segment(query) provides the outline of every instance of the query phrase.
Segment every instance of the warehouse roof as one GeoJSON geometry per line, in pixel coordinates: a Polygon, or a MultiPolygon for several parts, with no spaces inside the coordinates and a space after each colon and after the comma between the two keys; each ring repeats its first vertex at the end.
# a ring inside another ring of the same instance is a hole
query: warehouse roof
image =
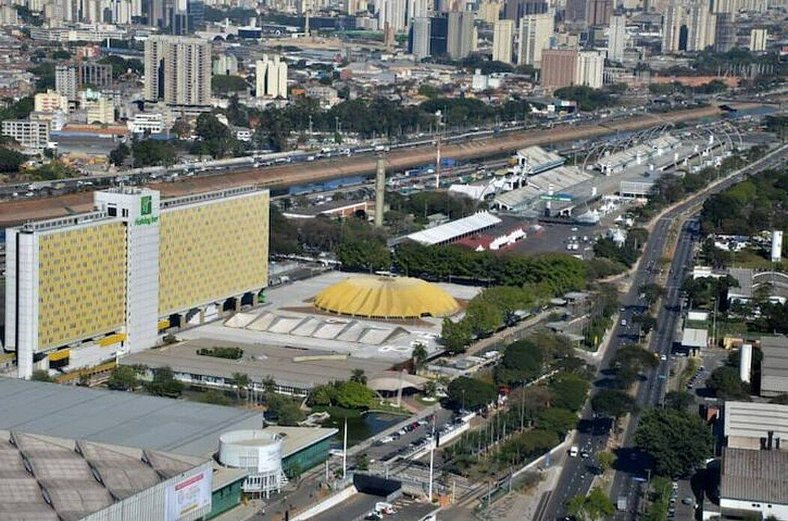
{"type": "Polygon", "coordinates": [[[535,174],[559,166],[565,162],[565,158],[554,152],[547,151],[539,146],[531,146],[517,151],[517,157],[526,164],[529,173],[535,174]]]}
{"type": "Polygon", "coordinates": [[[769,431],[774,433],[773,438],[779,438],[788,444],[788,406],[784,405],[766,403],[726,401],[725,405],[724,424],[724,435],[730,437],[766,438],[769,431]]]}
{"type": "Polygon", "coordinates": [[[788,504],[788,452],[780,450],[757,450],[726,448],[723,451],[723,463],[720,490],[720,497],[724,499],[733,499],[774,504],[788,504]]]}
{"type": "Polygon", "coordinates": [[[193,458],[138,449],[17,432],[0,431],[0,520],[75,521],[152,487],[169,478],[188,471],[211,460],[203,458],[193,458]]]}
{"type": "Polygon", "coordinates": [[[464,236],[473,233],[492,227],[500,223],[501,219],[485,211],[482,211],[470,216],[463,218],[432,228],[413,233],[407,236],[407,238],[425,245],[434,245],[446,243],[464,236]]]}
{"type": "Polygon", "coordinates": [[[183,455],[202,457],[211,455],[217,450],[219,434],[233,430],[261,428],[263,424],[263,413],[226,407],[142,395],[125,392],[98,390],[0,377],[0,429],[15,430],[37,434],[171,452],[183,455]]]}
{"type": "Polygon", "coordinates": [[[761,364],[761,393],[775,394],[788,393],[788,338],[784,337],[761,337],[761,350],[763,354],[763,358],[761,364]]]}
{"type": "Polygon", "coordinates": [[[706,329],[684,328],[682,336],[681,345],[685,347],[700,348],[705,348],[708,344],[708,332],[706,329]]]}

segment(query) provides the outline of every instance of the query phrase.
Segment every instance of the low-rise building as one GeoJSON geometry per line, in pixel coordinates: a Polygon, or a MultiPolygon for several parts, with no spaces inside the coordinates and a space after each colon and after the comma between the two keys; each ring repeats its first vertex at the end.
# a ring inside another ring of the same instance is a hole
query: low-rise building
{"type": "MultiPolygon", "coordinates": [[[[761,349],[763,356],[761,363],[761,380],[760,395],[764,397],[773,397],[788,393],[788,338],[781,336],[777,337],[761,337],[761,349]]],[[[788,450],[788,438],[786,441],[786,450],[788,450]]]]}
{"type": "Polygon", "coordinates": [[[141,134],[148,133],[155,134],[164,132],[165,126],[164,116],[159,113],[138,113],[128,120],[127,125],[130,131],[134,134],[141,134]]]}
{"type": "Polygon", "coordinates": [[[53,90],[49,89],[46,92],[38,93],[34,96],[34,111],[39,112],[54,112],[59,111],[64,113],[68,113],[68,98],[65,96],[53,90]]]}
{"type": "Polygon", "coordinates": [[[8,137],[12,138],[16,141],[27,151],[31,153],[39,153],[48,147],[49,139],[49,124],[47,121],[25,120],[6,120],[2,122],[2,135],[8,137]]]}

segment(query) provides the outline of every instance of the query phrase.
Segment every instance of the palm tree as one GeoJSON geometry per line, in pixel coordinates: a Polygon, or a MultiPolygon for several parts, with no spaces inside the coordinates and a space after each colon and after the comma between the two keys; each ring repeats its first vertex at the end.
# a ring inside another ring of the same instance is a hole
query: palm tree
{"type": "Polygon", "coordinates": [[[237,401],[241,402],[240,401],[240,397],[241,389],[243,389],[245,396],[250,382],[249,376],[243,373],[237,372],[232,374],[232,383],[235,388],[236,395],[237,401]]]}
{"type": "Polygon", "coordinates": [[[355,368],[357,369],[353,369],[352,374],[350,380],[354,382],[360,383],[366,385],[367,382],[367,378],[363,369],[355,368]]]}
{"type": "Polygon", "coordinates": [[[412,351],[412,356],[413,362],[414,372],[417,372],[425,366],[428,355],[428,352],[425,346],[421,343],[417,343],[414,347],[412,351]]]}

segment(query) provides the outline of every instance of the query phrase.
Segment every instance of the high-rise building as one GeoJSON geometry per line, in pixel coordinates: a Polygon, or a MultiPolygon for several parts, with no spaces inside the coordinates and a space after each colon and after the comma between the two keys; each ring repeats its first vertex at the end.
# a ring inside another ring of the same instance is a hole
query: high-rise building
{"type": "Polygon", "coordinates": [[[540,68],[543,49],[547,48],[551,37],[554,31],[554,17],[552,12],[542,14],[526,15],[520,19],[519,33],[518,54],[517,62],[521,65],[525,64],[540,68]]]}
{"type": "Polygon", "coordinates": [[[269,57],[265,54],[262,60],[256,61],[256,97],[287,98],[287,64],[278,56],[269,57]]]}
{"type": "Polygon", "coordinates": [[[429,50],[430,56],[444,56],[447,54],[448,46],[448,29],[449,31],[448,16],[442,16],[432,17],[430,20],[430,41],[429,50]]]}
{"type": "Polygon", "coordinates": [[[238,60],[234,55],[226,54],[220,54],[213,62],[213,75],[235,75],[238,71],[238,60]]]}
{"type": "Polygon", "coordinates": [[[407,9],[406,0],[383,0],[380,4],[378,14],[379,23],[382,28],[387,24],[395,33],[404,31],[406,27],[406,21],[407,9]]]}
{"type": "Polygon", "coordinates": [[[505,5],[504,16],[505,18],[517,21],[525,15],[536,14],[543,14],[547,12],[549,8],[549,4],[545,1],[541,0],[506,0],[505,5]]]}
{"type": "Polygon", "coordinates": [[[83,88],[87,86],[91,86],[99,90],[110,89],[112,86],[112,66],[109,64],[105,64],[90,62],[81,62],[78,68],[78,87],[83,88]]]}
{"type": "Polygon", "coordinates": [[[70,100],[74,100],[77,98],[78,86],[78,78],[77,67],[74,65],[58,65],[55,70],[55,90],[59,93],[65,96],[70,100]]]}
{"type": "Polygon", "coordinates": [[[716,15],[711,13],[706,2],[699,1],[690,6],[688,18],[687,46],[686,51],[700,52],[715,44],[716,22],[716,15]]]}
{"type": "Polygon", "coordinates": [[[739,5],[739,0],[711,0],[711,12],[715,14],[721,14],[726,13],[731,15],[733,20],[735,21],[735,16],[738,11],[739,5]]]}
{"type": "Polygon", "coordinates": [[[565,12],[564,17],[567,22],[583,22],[586,20],[587,0],[566,0],[565,12]]]}
{"type": "Polygon", "coordinates": [[[406,24],[409,28],[415,19],[424,18],[428,17],[429,12],[427,0],[409,0],[407,3],[407,11],[406,24]]]}
{"type": "Polygon", "coordinates": [[[609,60],[620,63],[623,59],[624,55],[624,50],[626,46],[626,18],[622,15],[611,16],[609,31],[607,54],[609,60]]]}
{"type": "Polygon", "coordinates": [[[589,26],[605,26],[609,25],[613,9],[613,0],[587,0],[587,7],[586,20],[589,26]]]}
{"type": "Polygon", "coordinates": [[[492,60],[512,64],[512,49],[514,33],[514,20],[503,19],[495,22],[493,34],[493,47],[492,60]]]}
{"type": "Polygon", "coordinates": [[[35,94],[34,99],[34,112],[54,112],[59,111],[64,113],[68,113],[68,98],[64,95],[49,89],[45,92],[35,94]]]}
{"type": "Polygon", "coordinates": [[[412,54],[417,62],[430,56],[430,30],[431,22],[429,18],[415,18],[411,24],[409,32],[408,52],[412,54]]]}
{"type": "Polygon", "coordinates": [[[477,14],[477,18],[491,25],[499,20],[502,6],[500,2],[492,0],[485,0],[480,2],[477,14]]]}
{"type": "Polygon", "coordinates": [[[468,11],[454,11],[448,13],[447,53],[449,57],[455,60],[467,57],[474,50],[474,17],[472,12],[468,11]]]}
{"type": "Polygon", "coordinates": [[[149,36],[145,43],[145,82],[144,89],[145,99],[151,101],[159,100],[169,105],[178,106],[206,106],[210,104],[211,94],[211,44],[199,39],[174,36],[149,36]]]}
{"type": "Polygon", "coordinates": [[[768,31],[765,29],[758,29],[752,28],[750,34],[750,40],[749,47],[750,51],[755,52],[762,52],[766,50],[767,45],[768,31]]]}
{"type": "Polygon", "coordinates": [[[736,44],[736,28],[734,24],[734,15],[731,13],[716,13],[716,28],[714,42],[714,51],[720,53],[729,52],[736,44]]]}
{"type": "Polygon", "coordinates": [[[605,56],[603,51],[579,51],[577,59],[577,69],[575,79],[575,84],[586,86],[596,89],[603,87],[604,65],[605,56]]]}
{"type": "Polygon", "coordinates": [[[19,377],[29,378],[34,369],[48,369],[51,364],[65,369],[93,365],[105,359],[154,347],[167,329],[221,317],[227,308],[240,309],[241,302],[254,304],[268,280],[269,192],[242,188],[160,201],[159,192],[143,188],[120,188],[94,193],[95,211],[52,220],[33,222],[7,229],[5,349],[16,353],[19,377]]]}
{"type": "Polygon", "coordinates": [[[541,83],[544,88],[548,90],[552,90],[573,85],[577,74],[578,51],[573,49],[546,49],[542,51],[541,72],[541,83]]]}
{"type": "Polygon", "coordinates": [[[682,27],[684,26],[684,8],[678,0],[673,0],[667,7],[663,19],[663,36],[662,53],[675,53],[686,49],[686,44],[682,49],[681,40],[682,27]]]}

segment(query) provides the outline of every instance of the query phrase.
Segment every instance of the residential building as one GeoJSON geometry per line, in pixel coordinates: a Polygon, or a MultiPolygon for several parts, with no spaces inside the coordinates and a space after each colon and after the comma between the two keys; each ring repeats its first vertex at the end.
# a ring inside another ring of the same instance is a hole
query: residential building
{"type": "Polygon", "coordinates": [[[514,20],[503,19],[495,22],[493,34],[493,47],[492,60],[510,64],[512,63],[512,49],[514,33],[514,20]]]}
{"type": "Polygon", "coordinates": [[[704,2],[696,2],[689,8],[688,30],[686,50],[693,52],[700,52],[715,44],[716,22],[717,16],[709,11],[708,5],[704,2]]]}
{"type": "Polygon", "coordinates": [[[268,55],[264,55],[262,60],[258,60],[256,64],[256,94],[258,98],[264,97],[279,98],[287,99],[287,72],[288,68],[287,63],[278,56],[269,57],[268,55]]]}
{"type": "Polygon", "coordinates": [[[755,52],[762,52],[766,50],[767,44],[768,33],[767,29],[757,29],[753,28],[750,32],[750,40],[749,47],[750,51],[755,52]]]}
{"type": "Polygon", "coordinates": [[[542,14],[547,12],[549,8],[549,3],[542,0],[505,0],[504,18],[516,21],[524,16],[534,14],[542,14]]]}
{"type": "Polygon", "coordinates": [[[543,49],[549,47],[549,43],[554,31],[554,17],[552,12],[541,14],[526,15],[520,19],[518,53],[518,64],[522,65],[524,64],[531,65],[537,68],[541,68],[542,55],[543,49]]]}
{"type": "Polygon", "coordinates": [[[420,61],[430,56],[430,41],[431,21],[428,17],[414,18],[410,28],[408,52],[412,54],[416,61],[420,61]]]}
{"type": "Polygon", "coordinates": [[[609,25],[613,9],[613,0],[587,0],[587,6],[586,21],[589,26],[598,26],[600,27],[609,25]]]}
{"type": "Polygon", "coordinates": [[[3,136],[12,138],[22,146],[27,152],[34,153],[40,153],[48,146],[50,129],[49,122],[45,121],[25,120],[4,120],[2,123],[2,134],[3,136]]]}
{"type": "Polygon", "coordinates": [[[624,54],[624,50],[626,46],[626,17],[622,15],[611,16],[610,22],[607,52],[607,56],[609,60],[619,63],[623,61],[624,54]]]}
{"type": "Polygon", "coordinates": [[[605,58],[603,52],[599,51],[582,51],[578,53],[577,64],[577,70],[575,78],[575,84],[587,86],[596,89],[603,87],[604,63],[605,58]]]}
{"type": "Polygon", "coordinates": [[[552,90],[573,85],[577,74],[578,64],[578,51],[573,49],[546,49],[542,51],[541,74],[541,83],[544,88],[548,90],[552,90]]]}
{"type": "Polygon", "coordinates": [[[192,106],[201,107],[210,105],[211,95],[211,44],[199,39],[171,36],[150,36],[145,43],[145,77],[144,96],[147,101],[162,101],[168,105],[177,106],[192,106]]]}
{"type": "Polygon", "coordinates": [[[383,0],[379,5],[378,17],[380,26],[384,27],[386,23],[395,33],[404,31],[406,27],[406,22],[407,8],[405,0],[383,0]]]}
{"type": "Polygon", "coordinates": [[[143,134],[147,133],[152,134],[156,134],[164,132],[166,128],[163,114],[158,113],[138,113],[128,120],[127,123],[129,130],[132,134],[143,134]]]}
{"type": "Polygon", "coordinates": [[[78,88],[94,87],[94,89],[101,90],[111,89],[113,80],[112,75],[112,66],[108,64],[104,64],[89,62],[84,62],[79,64],[78,69],[78,88]]]}
{"type": "Polygon", "coordinates": [[[34,97],[34,112],[51,112],[60,111],[64,113],[68,113],[68,98],[65,96],[53,90],[47,89],[47,91],[43,93],[37,93],[34,97]]]}
{"type": "Polygon", "coordinates": [[[479,3],[477,14],[477,18],[491,25],[495,24],[499,20],[502,6],[502,2],[486,0],[479,3]]]}
{"type": "Polygon", "coordinates": [[[716,13],[716,28],[714,40],[714,51],[720,53],[729,52],[736,44],[736,28],[734,22],[734,15],[731,13],[716,13]]]}
{"type": "Polygon", "coordinates": [[[55,91],[67,97],[68,100],[74,100],[77,98],[78,86],[78,76],[76,66],[72,65],[60,65],[55,68],[55,91]]]}
{"type": "Polygon", "coordinates": [[[159,192],[143,188],[120,188],[94,192],[94,211],[62,218],[28,223],[18,227],[6,229],[6,323],[5,350],[16,352],[19,377],[29,378],[34,369],[73,368],[95,365],[111,357],[155,347],[165,330],[222,316],[226,308],[240,309],[242,303],[253,304],[267,283],[269,193],[251,188],[238,188],[160,201],[159,192]]]}
{"type": "Polygon", "coordinates": [[[467,57],[474,49],[474,16],[472,12],[468,11],[453,11],[448,13],[447,53],[449,57],[456,60],[467,57]]]}
{"type": "Polygon", "coordinates": [[[564,15],[567,22],[575,23],[584,22],[586,18],[587,0],[566,0],[565,13],[564,15]]]}
{"type": "Polygon", "coordinates": [[[114,104],[111,99],[101,96],[95,100],[91,100],[85,104],[87,124],[112,124],[115,120],[114,104]]]}
{"type": "Polygon", "coordinates": [[[220,54],[213,62],[213,75],[235,75],[238,71],[238,60],[234,55],[224,54],[220,54]]]}

